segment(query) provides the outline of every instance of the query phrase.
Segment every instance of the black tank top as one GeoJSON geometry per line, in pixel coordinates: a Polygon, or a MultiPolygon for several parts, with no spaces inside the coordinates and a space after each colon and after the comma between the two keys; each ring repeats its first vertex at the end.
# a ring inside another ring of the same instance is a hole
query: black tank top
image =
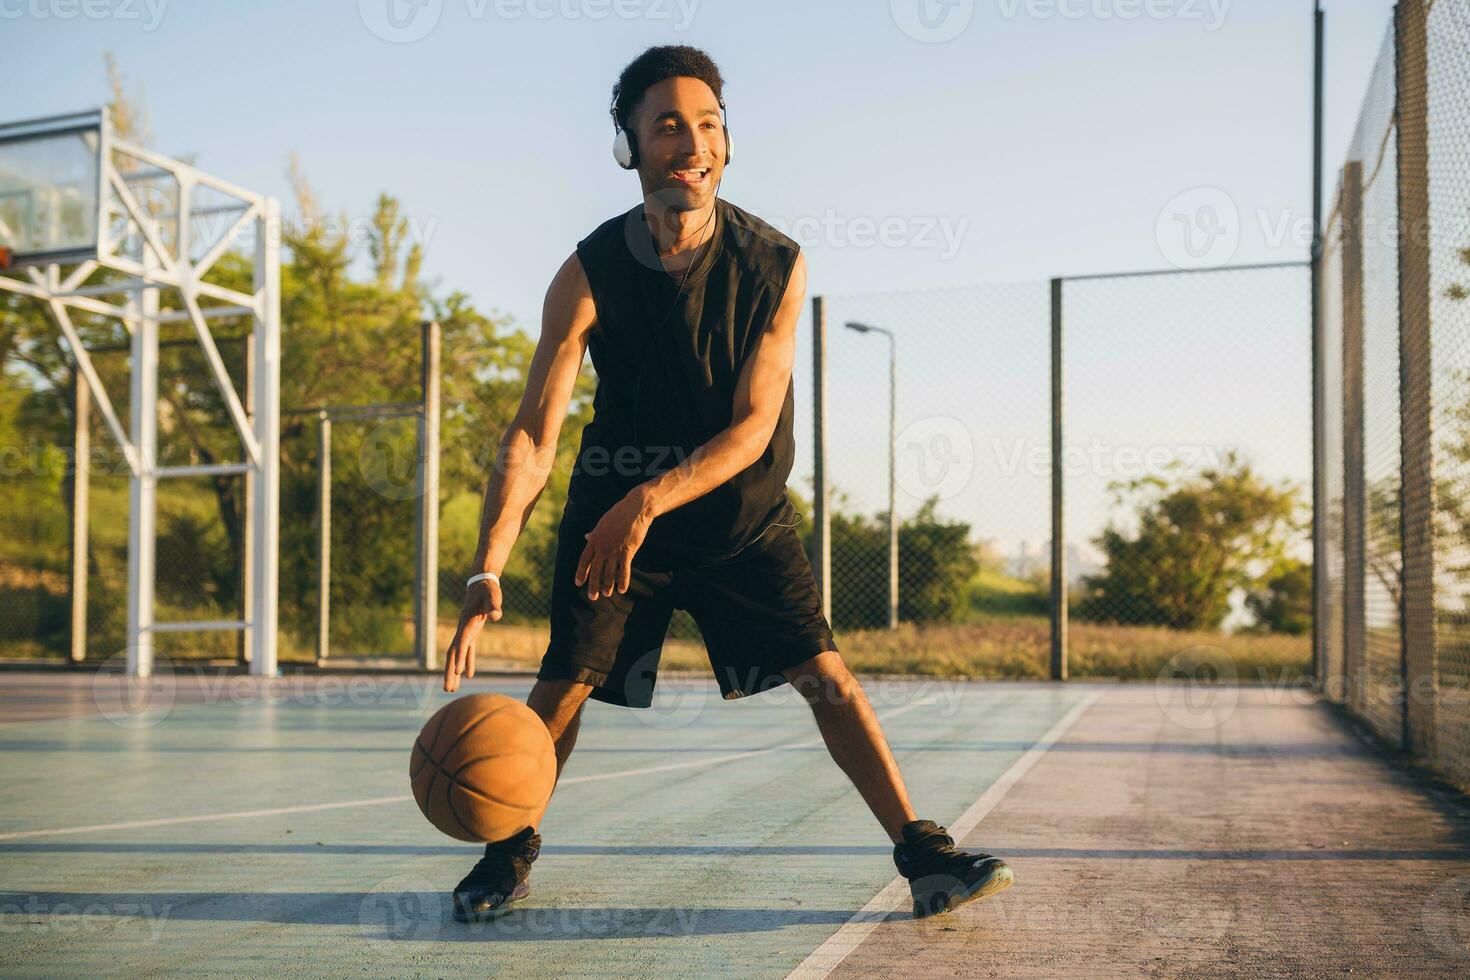
{"type": "MultiPolygon", "coordinates": [[[[717,197],[711,240],[683,283],[664,269],[641,205],[602,224],[576,246],[594,299],[597,319],[587,341],[598,378],[592,419],[584,428],[568,491],[570,504],[599,517],[633,488],[673,468],[732,423],[736,382],[759,337],[775,316],[800,249],[796,242],[752,214],[717,197]]],[[[744,550],[774,525],[795,526],[801,519],[788,499],[785,485],[794,461],[793,385],[789,384],[772,438],[758,460],[715,489],[653,520],[642,549],[657,558],[698,563],[718,561],[744,550]]]]}

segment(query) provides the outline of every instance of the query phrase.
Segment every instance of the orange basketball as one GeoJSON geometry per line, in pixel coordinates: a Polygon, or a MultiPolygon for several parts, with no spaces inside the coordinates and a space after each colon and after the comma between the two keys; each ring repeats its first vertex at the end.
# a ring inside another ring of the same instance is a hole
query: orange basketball
{"type": "Polygon", "coordinates": [[[554,787],[556,768],[554,745],[544,722],[529,707],[503,694],[483,693],[458,698],[437,711],[424,726],[411,753],[410,776],[413,793],[419,808],[434,826],[451,837],[469,842],[491,842],[506,839],[539,822],[554,787]]]}

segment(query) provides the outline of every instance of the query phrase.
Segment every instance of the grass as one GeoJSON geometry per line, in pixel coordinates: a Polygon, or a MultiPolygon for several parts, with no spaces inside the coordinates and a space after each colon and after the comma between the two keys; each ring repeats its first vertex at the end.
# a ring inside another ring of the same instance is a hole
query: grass
{"type": "MultiPolygon", "coordinates": [[[[850,668],[863,673],[890,673],[973,678],[1044,679],[1049,676],[1050,626],[1044,617],[995,617],[985,621],[956,625],[918,625],[902,622],[897,629],[838,632],[836,642],[850,668]]],[[[1162,673],[1195,672],[1201,663],[1232,669],[1240,680],[1290,680],[1304,675],[1310,666],[1310,640],[1305,637],[1227,635],[1072,622],[1070,626],[1069,673],[1076,678],[1157,679],[1162,673]]],[[[663,661],[666,666],[699,670],[708,669],[702,648],[693,643],[667,650],[663,661]]]]}
{"type": "MultiPolygon", "coordinates": [[[[1076,678],[1155,679],[1166,673],[1224,673],[1227,680],[1231,669],[1240,681],[1290,681],[1305,675],[1310,665],[1310,638],[1275,635],[1231,635],[1073,622],[1070,627],[1069,675],[1076,678]]],[[[840,632],[835,637],[846,662],[858,672],[977,678],[1044,679],[1048,676],[1050,629],[1045,617],[993,617],[985,621],[956,625],[900,624],[899,628],[840,632]]],[[[477,661],[485,665],[535,667],[545,650],[550,631],[544,627],[494,623],[483,631],[477,644],[477,661]]],[[[708,672],[708,660],[701,641],[669,637],[660,664],[665,669],[708,672]]],[[[440,649],[446,649],[453,635],[455,623],[440,622],[440,649]]]]}
{"type": "Polygon", "coordinates": [[[982,620],[990,616],[1006,615],[1017,616],[1046,616],[1048,609],[1048,583],[1038,580],[1034,581],[1015,578],[989,569],[982,569],[969,581],[968,604],[973,613],[970,620],[982,620]]]}

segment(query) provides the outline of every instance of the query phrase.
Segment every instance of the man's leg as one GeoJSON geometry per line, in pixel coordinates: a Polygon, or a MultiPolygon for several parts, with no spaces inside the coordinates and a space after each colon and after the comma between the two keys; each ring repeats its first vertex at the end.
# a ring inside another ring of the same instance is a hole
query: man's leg
{"type": "MultiPolygon", "coordinates": [[[[470,872],[456,887],[453,894],[455,917],[461,921],[493,917],[504,912],[516,901],[529,895],[528,877],[531,865],[539,852],[540,838],[533,827],[507,840],[487,844],[484,855],[470,872]]],[[[529,695],[527,703],[546,724],[555,744],[557,779],[574,747],[580,724],[581,711],[592,689],[590,685],[566,680],[538,680],[529,695]]]]}
{"type": "Polygon", "coordinates": [[[528,706],[540,716],[546,725],[555,745],[558,779],[576,743],[583,707],[592,690],[591,685],[565,680],[537,680],[527,700],[528,706]]]}
{"type": "Polygon", "coordinates": [[[836,651],[827,651],[782,672],[809,704],[831,756],[850,779],[894,843],[894,861],[901,874],[910,882],[915,917],[939,913],[1003,890],[1013,882],[1013,874],[1004,861],[992,855],[959,851],[945,829],[929,820],[917,820],[900,773],[877,718],[861,686],[836,651]]]}
{"type": "Polygon", "coordinates": [[[876,715],[858,679],[848,670],[839,653],[828,651],[783,672],[811,707],[821,734],[834,760],[855,786],[894,844],[903,842],[903,826],[916,820],[902,777],[876,715]]]}

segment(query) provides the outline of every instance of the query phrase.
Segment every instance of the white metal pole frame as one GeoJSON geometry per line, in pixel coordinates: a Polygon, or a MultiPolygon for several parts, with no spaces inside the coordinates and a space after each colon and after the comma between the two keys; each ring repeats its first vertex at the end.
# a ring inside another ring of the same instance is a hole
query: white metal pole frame
{"type": "Polygon", "coordinates": [[[111,137],[106,111],[100,112],[97,256],[27,264],[22,256],[17,263],[26,278],[0,274],[0,289],[36,298],[56,322],[99,411],[126,459],[130,480],[127,672],[144,678],[153,672],[155,633],[215,630],[245,630],[253,674],[274,675],[277,671],[280,373],[280,211],[277,199],[245,190],[186,164],[111,137]],[[242,620],[154,621],[156,486],[160,478],[248,472],[254,477],[251,523],[252,541],[246,555],[249,598],[242,620]],[[170,467],[157,461],[158,324],[188,319],[245,450],[242,462],[170,467]],[[131,334],[130,433],[125,433],[69,314],[72,309],[118,319],[131,334]],[[215,344],[209,321],[250,316],[255,360],[253,419],[248,416],[215,344]],[[254,235],[252,292],[247,294],[204,279],[216,262],[245,234],[254,235]],[[128,178],[171,179],[178,187],[178,204],[171,214],[155,214],[140,203],[128,178]],[[192,234],[195,221],[223,214],[234,215],[233,222],[196,257],[192,234]],[[207,215],[195,208],[196,189],[230,200],[228,207],[212,206],[207,215]],[[177,296],[185,311],[160,314],[162,289],[177,296]],[[89,284],[92,275],[102,269],[123,273],[127,279],[89,284]],[[122,305],[104,298],[123,297],[122,305]]]}
{"type": "Polygon", "coordinates": [[[156,573],[157,406],[159,339],[159,290],[147,284],[147,277],[158,265],[150,250],[145,246],[141,257],[145,271],[127,306],[138,317],[132,328],[130,372],[130,436],[139,466],[129,480],[129,508],[126,669],[129,676],[150,677],[154,664],[153,620],[156,573]]]}

